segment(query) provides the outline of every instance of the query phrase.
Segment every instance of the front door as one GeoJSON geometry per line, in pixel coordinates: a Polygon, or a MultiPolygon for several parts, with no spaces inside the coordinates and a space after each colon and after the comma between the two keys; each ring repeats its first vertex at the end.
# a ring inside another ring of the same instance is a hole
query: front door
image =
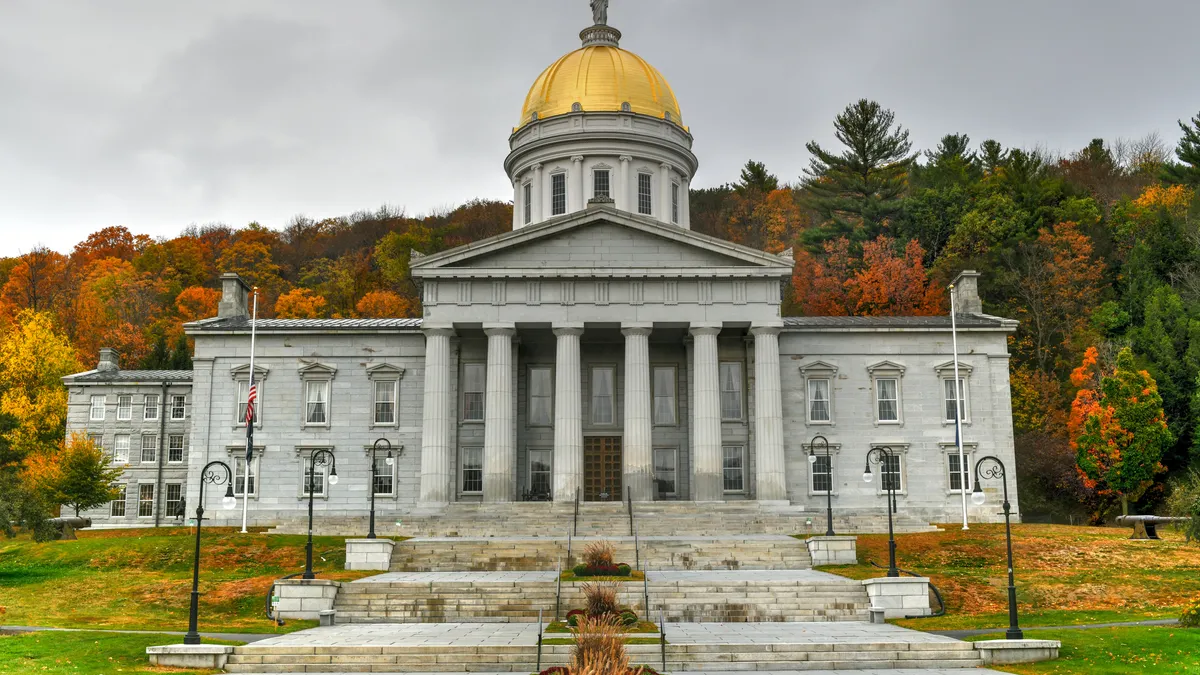
{"type": "Polygon", "coordinates": [[[590,436],[584,438],[584,501],[622,501],[622,460],[621,437],[596,437],[590,436]]]}

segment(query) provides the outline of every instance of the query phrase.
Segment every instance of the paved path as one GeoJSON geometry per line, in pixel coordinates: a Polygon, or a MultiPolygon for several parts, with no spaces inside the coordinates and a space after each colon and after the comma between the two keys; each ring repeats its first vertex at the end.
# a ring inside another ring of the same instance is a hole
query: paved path
{"type": "MultiPolygon", "coordinates": [[[[748,534],[744,535],[688,535],[684,536],[668,535],[649,535],[636,537],[641,542],[691,542],[700,541],[707,542],[730,541],[770,541],[794,543],[798,546],[805,546],[804,542],[789,535],[779,534],[748,534]]],[[[413,537],[404,541],[404,545],[430,542],[447,543],[478,542],[517,542],[524,543],[542,541],[566,542],[569,537],[565,535],[552,535],[545,536],[501,536],[489,537],[477,536],[455,537],[413,537]]],[[[578,541],[603,541],[632,542],[635,538],[631,536],[574,536],[569,538],[578,541]]]]}
{"type": "Polygon", "coordinates": [[[554,582],[556,575],[555,571],[482,571],[480,572],[390,572],[355,580],[350,584],[377,583],[497,583],[511,584],[537,582],[554,582]]]}
{"type": "Polygon", "coordinates": [[[791,644],[832,643],[837,644],[870,642],[877,643],[893,642],[914,643],[959,643],[953,638],[916,631],[889,624],[873,624],[862,622],[714,623],[668,623],[666,629],[667,641],[672,644],[741,644],[782,643],[791,644]]]}
{"type": "MultiPolygon", "coordinates": [[[[649,582],[681,582],[718,583],[767,581],[776,582],[848,583],[855,584],[859,582],[837,575],[808,569],[794,570],[725,570],[703,571],[650,571],[646,573],[649,582]]],[[[556,575],[555,571],[473,571],[469,572],[388,572],[356,580],[351,584],[376,583],[404,583],[419,584],[446,583],[487,583],[510,584],[542,582],[554,583],[556,575]]]]}
{"type": "Polygon", "coordinates": [[[723,570],[701,571],[647,571],[647,579],[652,582],[695,582],[708,583],[765,581],[776,582],[798,582],[859,584],[859,582],[848,578],[824,572],[808,569],[784,570],[723,570]]]}

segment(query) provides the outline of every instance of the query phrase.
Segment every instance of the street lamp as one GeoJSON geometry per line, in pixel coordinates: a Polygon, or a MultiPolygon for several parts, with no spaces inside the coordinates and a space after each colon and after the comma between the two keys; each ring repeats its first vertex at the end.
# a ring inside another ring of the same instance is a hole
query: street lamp
{"type": "Polygon", "coordinates": [[[315,578],[312,568],[313,505],[315,468],[319,466],[331,465],[331,469],[328,480],[330,485],[335,485],[338,481],[336,470],[336,460],[332,452],[328,449],[319,449],[312,453],[310,460],[310,467],[307,475],[308,507],[308,535],[306,547],[306,567],[301,579],[311,579],[315,578]]]}
{"type": "MultiPolygon", "coordinates": [[[[826,492],[827,500],[827,530],[825,536],[835,536],[833,525],[832,508],[832,492],[834,484],[834,477],[831,453],[828,440],[822,435],[818,435],[813,437],[809,444],[809,455],[808,459],[811,467],[815,468],[817,456],[815,453],[815,446],[819,439],[823,445],[825,452],[824,456],[827,458],[827,463],[829,479],[829,484],[826,492]]],[[[811,468],[810,475],[812,475],[811,468]]]]}
{"type": "Polygon", "coordinates": [[[987,468],[982,471],[982,478],[1000,478],[1003,486],[1003,502],[1002,507],[1005,520],[1005,526],[1007,549],[1008,575],[1008,600],[1010,625],[1006,632],[1006,638],[1012,640],[1023,640],[1023,633],[1018,624],[1018,620],[1011,534],[1010,516],[1011,508],[1008,496],[1007,485],[1007,473],[1003,462],[995,456],[985,456],[976,463],[974,472],[975,482],[972,497],[972,502],[977,505],[984,505],[986,497],[980,485],[981,465],[985,462],[993,462],[987,468]]]}
{"type": "Polygon", "coordinates": [[[882,487],[887,491],[888,505],[887,505],[889,536],[889,565],[887,577],[900,577],[896,564],[896,543],[894,537],[893,519],[892,515],[896,510],[896,503],[895,492],[897,480],[887,478],[888,468],[893,459],[898,459],[898,455],[888,446],[879,446],[870,449],[867,454],[863,476],[864,482],[871,483],[873,479],[873,474],[871,468],[872,463],[879,465],[881,469],[883,483],[882,487]]]}
{"type": "Polygon", "coordinates": [[[385,438],[380,438],[375,441],[372,447],[371,456],[371,475],[370,488],[371,494],[370,509],[369,532],[366,538],[371,539],[376,539],[375,528],[376,459],[376,454],[380,447],[380,443],[385,444],[387,452],[385,460],[386,464],[390,467],[394,464],[394,459],[391,448],[392,448],[390,441],[385,438]]]}
{"type": "Polygon", "coordinates": [[[189,628],[184,638],[184,644],[200,644],[201,640],[198,630],[198,582],[202,523],[204,510],[204,489],[206,484],[217,485],[227,483],[227,489],[222,501],[222,507],[226,510],[232,510],[237,504],[233,491],[233,472],[226,463],[219,461],[210,461],[201,471],[196,513],[196,534],[193,573],[193,581],[190,599],[189,628]],[[217,466],[224,468],[224,476],[216,470],[217,466]]]}

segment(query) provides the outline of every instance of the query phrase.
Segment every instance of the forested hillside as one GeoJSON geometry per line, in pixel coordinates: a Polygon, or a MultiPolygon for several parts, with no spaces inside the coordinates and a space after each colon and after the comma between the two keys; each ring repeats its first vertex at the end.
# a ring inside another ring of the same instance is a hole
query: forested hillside
{"type": "MultiPolygon", "coordinates": [[[[1087,146],[1064,154],[950,133],[934,148],[914,149],[900,120],[879,104],[865,100],[851,104],[834,120],[839,146],[808,145],[812,164],[802,177],[779,177],[752,160],[730,184],[691,192],[692,229],[771,252],[793,248],[798,266],[783,310],[788,314],[935,315],[948,311],[947,283],[963,268],[980,270],[985,312],[1021,320],[1012,342],[1012,381],[1023,511],[1099,516],[1126,498],[1143,508],[1162,500],[1166,476],[1200,460],[1200,234],[1200,115],[1180,122],[1180,138],[1096,139],[1087,146]],[[1143,369],[1148,376],[1136,386],[1137,420],[1119,402],[1118,382],[1130,387],[1143,369]]],[[[261,317],[420,316],[419,295],[409,273],[409,251],[432,253],[503,232],[511,227],[511,204],[475,200],[445,213],[416,217],[388,208],[318,221],[299,216],[280,231],[253,224],[188,226],[172,239],[152,239],[115,224],[94,233],[65,255],[42,248],[0,262],[0,421],[7,425],[0,453],[0,470],[15,471],[30,453],[52,452],[62,435],[62,397],[52,392],[63,372],[90,367],[100,346],[116,347],[127,367],[188,367],[190,360],[182,323],[216,314],[219,274],[234,271],[260,288],[261,317]]]]}

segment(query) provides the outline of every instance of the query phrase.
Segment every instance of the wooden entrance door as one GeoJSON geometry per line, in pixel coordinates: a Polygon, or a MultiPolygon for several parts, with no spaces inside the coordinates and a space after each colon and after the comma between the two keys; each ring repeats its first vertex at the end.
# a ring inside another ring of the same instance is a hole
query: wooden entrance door
{"type": "Polygon", "coordinates": [[[622,501],[622,460],[621,437],[584,437],[584,501],[622,501]]]}

